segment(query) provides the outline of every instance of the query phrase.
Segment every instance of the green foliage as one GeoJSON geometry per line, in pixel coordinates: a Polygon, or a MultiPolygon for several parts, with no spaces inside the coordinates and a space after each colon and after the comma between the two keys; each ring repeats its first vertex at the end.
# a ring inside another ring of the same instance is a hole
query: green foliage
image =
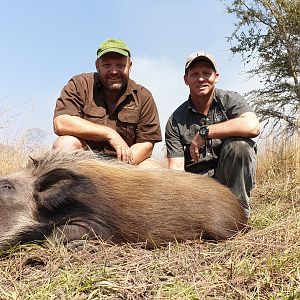
{"type": "Polygon", "coordinates": [[[227,12],[236,16],[238,20],[235,30],[228,39],[231,44],[230,50],[234,53],[241,53],[243,60],[246,64],[251,64],[251,69],[247,72],[252,76],[259,75],[263,87],[252,91],[247,94],[261,120],[272,124],[274,130],[283,129],[292,134],[299,129],[300,121],[300,84],[299,86],[300,72],[300,0],[227,0],[226,3],[227,12]],[[254,60],[258,63],[253,64],[254,60]]]}

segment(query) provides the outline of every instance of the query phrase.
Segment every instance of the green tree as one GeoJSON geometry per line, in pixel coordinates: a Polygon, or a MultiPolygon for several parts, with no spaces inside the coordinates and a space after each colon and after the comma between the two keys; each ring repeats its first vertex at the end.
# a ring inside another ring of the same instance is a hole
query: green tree
{"type": "Polygon", "coordinates": [[[238,53],[242,55],[242,59],[244,63],[249,64],[250,68],[248,72],[251,76],[259,76],[261,82],[263,87],[251,91],[246,95],[248,99],[254,106],[256,112],[265,125],[272,124],[270,133],[275,131],[280,134],[283,130],[291,134],[299,132],[300,118],[300,87],[299,82],[300,66],[300,0],[224,0],[227,12],[236,16],[238,21],[235,25],[235,30],[228,39],[231,45],[230,50],[234,53],[238,53]]]}

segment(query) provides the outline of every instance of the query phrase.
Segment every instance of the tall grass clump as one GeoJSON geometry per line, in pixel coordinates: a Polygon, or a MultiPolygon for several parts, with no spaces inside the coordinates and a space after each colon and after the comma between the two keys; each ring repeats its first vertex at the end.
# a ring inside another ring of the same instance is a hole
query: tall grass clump
{"type": "Polygon", "coordinates": [[[259,155],[256,185],[252,195],[252,214],[249,222],[252,228],[248,233],[242,234],[229,241],[217,243],[206,243],[198,241],[189,241],[185,243],[170,243],[168,247],[147,251],[140,244],[118,246],[99,241],[92,241],[64,246],[57,241],[47,241],[43,246],[34,244],[22,245],[1,252],[0,263],[0,299],[164,299],[300,299],[300,236],[299,161],[300,153],[299,144],[295,141],[284,141],[279,144],[269,144],[264,152],[259,155]]]}
{"type": "Polygon", "coordinates": [[[260,154],[258,162],[257,178],[257,187],[254,192],[255,204],[252,222],[256,224],[256,227],[263,227],[266,225],[283,220],[291,213],[298,211],[300,198],[299,199],[300,167],[300,145],[296,138],[291,140],[282,140],[279,144],[274,142],[267,146],[267,150],[260,154]]]}

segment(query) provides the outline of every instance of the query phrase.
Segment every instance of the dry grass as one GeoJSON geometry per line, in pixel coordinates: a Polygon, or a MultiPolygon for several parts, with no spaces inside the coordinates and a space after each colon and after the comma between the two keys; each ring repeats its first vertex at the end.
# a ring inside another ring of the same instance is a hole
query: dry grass
{"type": "Polygon", "coordinates": [[[264,155],[259,158],[257,185],[252,198],[253,210],[250,224],[254,227],[249,233],[239,236],[233,240],[217,244],[198,242],[189,242],[182,244],[171,243],[168,247],[151,251],[143,249],[142,245],[132,245],[118,246],[99,241],[85,243],[74,248],[74,244],[67,247],[49,242],[43,246],[31,245],[20,246],[2,253],[0,263],[0,299],[300,299],[300,200],[299,196],[300,150],[296,142],[269,148],[264,155]]]}

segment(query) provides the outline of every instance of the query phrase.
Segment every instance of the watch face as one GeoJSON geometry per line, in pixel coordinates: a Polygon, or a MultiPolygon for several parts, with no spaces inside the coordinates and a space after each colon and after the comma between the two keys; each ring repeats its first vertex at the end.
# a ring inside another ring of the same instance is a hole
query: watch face
{"type": "Polygon", "coordinates": [[[201,127],[199,131],[199,134],[202,136],[206,134],[206,130],[205,127],[201,127]]]}
{"type": "Polygon", "coordinates": [[[199,132],[200,136],[204,138],[207,138],[208,134],[208,127],[206,126],[202,126],[204,127],[200,127],[199,132]]]}

